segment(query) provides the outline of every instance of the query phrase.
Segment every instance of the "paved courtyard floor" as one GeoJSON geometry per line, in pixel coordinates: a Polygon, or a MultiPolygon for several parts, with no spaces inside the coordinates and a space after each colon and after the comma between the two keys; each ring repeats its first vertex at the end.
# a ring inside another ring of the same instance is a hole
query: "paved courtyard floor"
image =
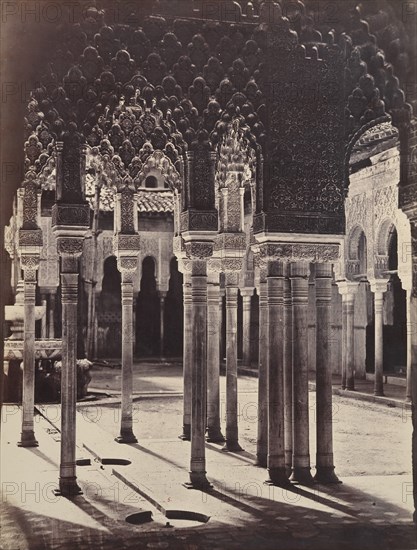
{"type": "MultiPolygon", "coordinates": [[[[411,442],[411,417],[407,409],[334,396],[334,445],[336,470],[343,483],[335,486],[295,487],[285,490],[265,485],[266,471],[252,465],[256,447],[256,410],[257,380],[249,377],[239,378],[239,431],[243,453],[233,454],[221,452],[221,445],[207,444],[207,476],[214,486],[210,493],[186,489],[182,484],[188,480],[190,444],[178,439],[182,423],[181,378],[172,369],[167,377],[154,366],[135,373],[134,430],[139,442],[133,445],[120,445],[114,442],[120,419],[116,388],[120,371],[106,369],[101,380],[93,374],[92,387],[108,386],[107,391],[114,397],[105,397],[94,403],[79,403],[77,417],[78,456],[87,464],[76,469],[83,494],[71,500],[53,495],[58,480],[60,407],[56,405],[40,406],[35,426],[39,447],[35,449],[18,448],[21,412],[16,405],[3,406],[2,413],[1,477],[2,483],[1,550],[106,549],[110,548],[237,549],[394,549],[416,548],[414,527],[412,523],[411,442]],[[141,525],[126,523],[126,516],[142,512],[152,513],[152,521],[141,525]],[[176,512],[200,514],[197,519],[208,519],[207,523],[193,520],[176,519],[176,512]]],[[[314,468],[315,432],[314,393],[310,391],[310,413],[311,459],[314,468]]],[[[222,421],[225,413],[224,377],[221,381],[222,421]]]]}

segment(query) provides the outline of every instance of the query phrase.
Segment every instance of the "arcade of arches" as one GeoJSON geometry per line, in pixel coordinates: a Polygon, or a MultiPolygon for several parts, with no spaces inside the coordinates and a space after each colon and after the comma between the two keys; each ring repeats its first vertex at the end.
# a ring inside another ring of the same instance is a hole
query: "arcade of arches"
{"type": "Polygon", "coordinates": [[[67,434],[60,472],[60,489],[63,495],[77,494],[75,459],[75,361],[78,356],[120,358],[122,365],[122,407],[119,442],[136,442],[132,427],[132,368],[134,357],[183,357],[184,391],[183,439],[191,439],[190,486],[207,489],[205,440],[222,441],[219,416],[219,362],[225,357],[227,386],[226,450],[239,452],[236,385],[238,361],[259,371],[258,465],[267,467],[271,484],[311,483],[308,420],[308,371],[316,371],[317,413],[316,480],[327,484],[339,481],[334,471],[331,416],[333,374],[340,374],[342,389],[354,391],[356,378],[373,377],[376,395],[383,395],[384,375],[395,375],[407,382],[403,398],[413,398],[412,374],[417,365],[415,336],[417,184],[415,106],[402,89],[412,71],[406,42],[393,48],[377,5],[395,21],[395,9],[382,0],[350,11],[339,1],[341,23],[334,28],[323,22],[314,26],[314,2],[299,2],[297,17],[285,17],[287,1],[279,2],[228,2],[239,19],[205,18],[200,3],[178,4],[174,15],[167,1],[154,2],[148,13],[135,14],[140,24],[122,25],[108,21],[105,8],[91,8],[79,24],[64,29],[60,36],[61,49],[51,54],[38,87],[32,91],[26,115],[25,177],[16,195],[13,214],[6,230],[6,247],[11,259],[11,284],[25,319],[6,342],[7,357],[24,359],[22,446],[36,446],[33,419],[35,354],[52,357],[58,348],[67,374],[62,383],[63,428],[67,434]]]}

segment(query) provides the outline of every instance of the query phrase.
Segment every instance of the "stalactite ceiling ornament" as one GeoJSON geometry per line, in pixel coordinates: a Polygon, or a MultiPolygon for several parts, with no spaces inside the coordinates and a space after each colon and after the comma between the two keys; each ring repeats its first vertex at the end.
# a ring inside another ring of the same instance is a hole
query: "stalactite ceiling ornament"
{"type": "MultiPolygon", "coordinates": [[[[69,124],[74,125],[91,150],[108,159],[116,179],[130,177],[135,184],[148,157],[160,150],[183,178],[181,163],[201,128],[207,133],[213,151],[221,141],[230,123],[237,115],[248,130],[248,138],[255,143],[263,155],[271,121],[283,135],[283,139],[292,140],[268,113],[267,102],[275,100],[266,61],[268,46],[273,36],[294,63],[302,57],[324,64],[329,63],[337,50],[343,56],[345,71],[345,144],[363,125],[390,114],[394,124],[410,118],[410,111],[401,88],[407,80],[412,64],[401,37],[401,23],[388,3],[382,0],[376,6],[347,7],[346,2],[338,2],[338,25],[333,25],[316,17],[317,2],[297,2],[297,9],[290,9],[285,0],[270,13],[271,4],[262,8],[255,2],[252,10],[244,3],[238,20],[228,21],[204,19],[197,4],[190,13],[172,16],[172,6],[165,2],[154,3],[154,14],[145,17],[137,12],[131,24],[113,23],[103,9],[87,9],[82,20],[59,30],[59,47],[52,51],[50,61],[38,87],[32,93],[26,117],[25,169],[36,173],[44,188],[50,188],[55,167],[54,144],[61,139],[69,124]],[[283,31],[275,35],[273,31],[274,24],[283,31]]],[[[321,208],[338,212],[343,190],[334,182],[320,189],[321,208]]],[[[305,92],[329,98],[338,91],[328,87],[305,92]]],[[[291,89],[287,88],[285,96],[275,101],[292,102],[291,89]]],[[[296,201],[305,188],[289,194],[296,201]]],[[[275,204],[282,210],[282,198],[274,197],[275,204]]],[[[323,109],[318,116],[331,117],[332,113],[323,109]]]]}

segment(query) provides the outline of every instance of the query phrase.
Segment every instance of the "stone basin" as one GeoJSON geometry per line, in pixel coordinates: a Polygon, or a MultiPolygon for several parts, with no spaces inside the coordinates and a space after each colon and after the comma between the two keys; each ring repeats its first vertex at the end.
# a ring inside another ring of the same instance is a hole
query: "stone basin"
{"type": "MultiPolygon", "coordinates": [[[[36,359],[44,358],[47,359],[56,359],[61,357],[62,339],[35,339],[35,355],[36,359]]],[[[7,338],[4,342],[4,360],[7,361],[15,359],[22,359],[23,355],[24,341],[20,339],[7,338]]]]}
{"type": "MultiPolygon", "coordinates": [[[[18,304],[13,305],[5,305],[5,320],[9,322],[19,323],[19,322],[23,323],[24,319],[24,305],[18,304]]],[[[35,306],[35,320],[37,321],[43,318],[46,310],[45,306],[41,305],[42,306],[35,306]]]]}

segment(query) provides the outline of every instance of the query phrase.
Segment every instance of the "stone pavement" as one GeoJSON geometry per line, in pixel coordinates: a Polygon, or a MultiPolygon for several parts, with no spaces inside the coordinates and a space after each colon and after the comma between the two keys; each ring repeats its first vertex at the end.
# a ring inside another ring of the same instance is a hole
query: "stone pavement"
{"type": "MultiPolygon", "coordinates": [[[[160,394],[181,395],[183,390],[182,367],[181,362],[177,360],[171,362],[167,361],[161,363],[145,361],[135,362],[133,372],[133,391],[138,395],[143,395],[155,396],[160,394]]],[[[405,386],[389,383],[384,383],[384,390],[385,396],[373,396],[374,384],[373,380],[355,379],[355,391],[341,390],[341,375],[333,375],[333,393],[345,397],[369,402],[380,403],[409,410],[411,405],[405,402],[405,386]]],[[[112,368],[104,366],[96,366],[92,372],[92,381],[90,385],[90,391],[107,392],[112,395],[120,395],[121,371],[119,367],[112,368]]],[[[247,368],[239,367],[239,373],[240,391],[250,391],[250,377],[258,377],[256,368],[247,368]]],[[[315,372],[309,372],[309,390],[315,390],[315,372]]],[[[225,382],[224,371],[221,377],[221,390],[225,382]]]]}
{"type": "Polygon", "coordinates": [[[318,549],[410,549],[416,547],[414,537],[415,531],[411,521],[411,477],[407,475],[348,477],[342,485],[333,486],[295,487],[288,491],[262,484],[267,476],[265,470],[254,467],[249,453],[225,454],[214,444],[207,444],[207,458],[210,480],[215,487],[209,494],[187,489],[182,485],[188,478],[189,443],[173,438],[140,440],[138,444],[126,446],[115,443],[111,435],[92,423],[83,414],[77,413],[77,435],[79,456],[90,460],[90,464],[77,467],[77,474],[84,493],[71,501],[53,494],[58,478],[59,428],[41,416],[36,415],[36,432],[40,445],[38,449],[17,448],[20,426],[20,409],[10,406],[2,409],[1,477],[2,481],[1,550],[78,550],[124,548],[161,548],[193,550],[206,549],[318,549]],[[202,513],[210,517],[207,523],[187,522],[168,518],[164,515],[175,510],[202,513]],[[124,520],[130,514],[142,511],[152,511],[153,522],[132,526],[124,520]],[[82,447],[83,443],[100,458],[131,460],[131,465],[103,464],[82,447]]]}

